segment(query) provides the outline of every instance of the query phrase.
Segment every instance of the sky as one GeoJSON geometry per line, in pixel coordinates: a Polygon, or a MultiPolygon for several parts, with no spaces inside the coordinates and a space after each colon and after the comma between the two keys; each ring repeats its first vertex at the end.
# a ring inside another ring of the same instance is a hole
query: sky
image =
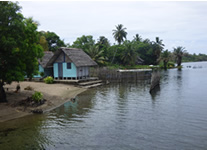
{"type": "Polygon", "coordinates": [[[207,1],[202,1],[198,2],[194,1],[116,1],[86,1],[20,1],[19,4],[22,8],[21,12],[26,17],[33,17],[33,19],[39,23],[38,31],[47,31],[54,32],[66,43],[72,44],[77,38],[83,35],[92,35],[93,39],[97,41],[100,36],[105,36],[109,40],[111,44],[115,43],[112,30],[119,24],[123,24],[123,26],[127,28],[127,39],[132,40],[135,35],[139,34],[143,39],[147,38],[154,42],[156,37],[162,39],[166,49],[172,51],[173,47],[182,46],[191,54],[196,53],[196,54],[200,53],[207,54],[207,1]]]}

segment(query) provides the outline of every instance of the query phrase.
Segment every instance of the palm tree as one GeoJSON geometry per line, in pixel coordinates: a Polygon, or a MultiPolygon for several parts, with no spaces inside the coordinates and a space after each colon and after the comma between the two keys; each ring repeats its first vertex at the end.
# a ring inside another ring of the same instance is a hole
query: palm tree
{"type": "Polygon", "coordinates": [[[133,37],[134,39],[133,40],[137,42],[142,42],[142,39],[140,35],[138,34],[137,34],[133,37]]]}
{"type": "Polygon", "coordinates": [[[117,25],[115,30],[113,30],[113,35],[115,39],[118,43],[119,45],[124,41],[124,37],[126,40],[127,32],[125,30],[127,29],[122,27],[124,26],[121,24],[119,24],[117,25]]]}
{"type": "Polygon", "coordinates": [[[86,52],[91,58],[93,60],[99,64],[103,65],[105,62],[105,58],[103,57],[103,53],[104,51],[103,50],[99,50],[99,49],[98,45],[93,45],[95,46],[90,46],[89,49],[86,50],[86,52]]]}
{"type": "Polygon", "coordinates": [[[109,40],[105,37],[104,36],[100,36],[96,44],[97,45],[99,45],[99,49],[101,49],[105,47],[106,48],[110,46],[109,40]]]}
{"type": "Polygon", "coordinates": [[[163,51],[163,53],[161,53],[160,61],[161,59],[163,62],[164,67],[165,71],[167,68],[167,64],[170,58],[170,52],[168,50],[164,50],[166,51],[163,51]]]}
{"type": "Polygon", "coordinates": [[[124,65],[134,65],[137,58],[137,54],[133,48],[132,43],[131,45],[130,41],[125,41],[124,43],[124,47],[125,47],[123,52],[122,55],[121,60],[123,61],[124,65]]]}
{"type": "MultiPolygon", "coordinates": [[[[115,26],[116,28],[117,29],[113,30],[113,35],[115,39],[118,43],[119,45],[124,41],[124,37],[126,40],[127,32],[125,30],[127,29],[122,27],[124,26],[121,24],[117,24],[119,25],[115,26]]],[[[117,52],[117,48],[115,52],[111,63],[113,63],[114,58],[117,52]]]]}
{"type": "Polygon", "coordinates": [[[156,41],[154,43],[156,48],[155,53],[155,54],[159,59],[159,57],[161,53],[164,48],[165,45],[161,42],[164,40],[160,40],[159,37],[156,37],[156,41]]]}
{"type": "Polygon", "coordinates": [[[162,51],[164,48],[164,44],[161,42],[164,40],[160,40],[159,37],[156,37],[155,42],[152,42],[153,50],[153,54],[157,64],[158,62],[159,64],[159,61],[160,55],[162,51]]]}
{"type": "Polygon", "coordinates": [[[108,40],[105,36],[100,36],[97,43],[103,45],[109,46],[110,44],[108,40]]]}
{"type": "Polygon", "coordinates": [[[174,52],[173,52],[175,56],[178,68],[180,65],[181,67],[182,59],[183,55],[187,52],[186,51],[184,47],[180,46],[176,47],[178,48],[173,48],[174,50],[174,52]]]}

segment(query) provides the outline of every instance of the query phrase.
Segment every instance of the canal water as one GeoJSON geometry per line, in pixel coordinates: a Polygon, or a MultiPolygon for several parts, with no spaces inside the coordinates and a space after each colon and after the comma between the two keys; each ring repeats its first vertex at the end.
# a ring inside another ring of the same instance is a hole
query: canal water
{"type": "Polygon", "coordinates": [[[176,150],[205,150],[207,147],[207,62],[201,62],[199,63],[185,63],[182,70],[173,69],[161,72],[161,81],[160,86],[151,94],[149,93],[150,83],[148,80],[133,83],[111,84],[94,89],[89,90],[77,96],[76,101],[66,103],[62,106],[50,112],[43,115],[34,115],[10,121],[4,123],[0,123],[0,150],[34,150],[38,149],[55,150],[136,150],[176,150]]]}

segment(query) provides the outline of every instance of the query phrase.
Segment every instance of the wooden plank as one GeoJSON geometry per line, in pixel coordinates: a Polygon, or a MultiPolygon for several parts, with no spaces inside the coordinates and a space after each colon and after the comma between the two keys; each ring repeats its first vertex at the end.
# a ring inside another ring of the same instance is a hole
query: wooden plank
{"type": "Polygon", "coordinates": [[[102,80],[98,80],[96,81],[92,81],[79,83],[80,86],[84,86],[93,84],[102,82],[102,80]]]}
{"type": "Polygon", "coordinates": [[[91,85],[87,86],[82,87],[84,88],[92,88],[103,85],[103,83],[100,83],[91,85]]]}

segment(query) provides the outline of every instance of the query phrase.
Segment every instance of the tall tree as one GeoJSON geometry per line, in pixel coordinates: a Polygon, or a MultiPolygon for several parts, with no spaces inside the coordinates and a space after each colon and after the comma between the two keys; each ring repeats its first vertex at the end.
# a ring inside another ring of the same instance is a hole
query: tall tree
{"type": "Polygon", "coordinates": [[[170,58],[170,54],[172,54],[167,50],[166,50],[162,52],[161,55],[160,60],[164,61],[163,62],[164,68],[166,71],[167,67],[167,64],[170,58]]]}
{"type": "MultiPolygon", "coordinates": [[[[124,40],[124,37],[126,40],[127,32],[125,30],[127,29],[122,27],[124,26],[121,24],[116,25],[118,26],[114,26],[117,28],[111,31],[113,31],[113,35],[115,39],[115,41],[117,41],[120,46],[121,44],[124,40]]],[[[113,63],[115,55],[116,55],[117,51],[117,48],[115,52],[111,63],[113,63]]]]}
{"type": "Polygon", "coordinates": [[[142,42],[142,39],[140,35],[138,34],[137,34],[133,37],[133,41],[140,42],[142,42]]]}
{"type": "Polygon", "coordinates": [[[118,26],[114,26],[117,28],[113,30],[113,35],[115,39],[118,43],[119,45],[124,41],[124,37],[126,40],[127,32],[125,30],[127,29],[122,27],[124,26],[121,24],[116,25],[118,26]]]}
{"type": "Polygon", "coordinates": [[[105,47],[109,47],[110,45],[109,40],[104,36],[100,36],[96,44],[99,45],[99,49],[101,49],[105,47]]]}
{"type": "Polygon", "coordinates": [[[44,50],[45,51],[49,51],[48,44],[47,40],[46,40],[45,36],[41,35],[40,38],[39,43],[42,47],[44,50]]]}
{"type": "Polygon", "coordinates": [[[94,41],[93,36],[89,35],[87,36],[83,35],[82,37],[79,37],[75,40],[77,41],[74,41],[71,47],[78,48],[80,48],[84,50],[85,51],[90,48],[90,47],[95,45],[95,39],[94,41]]]}
{"type": "Polygon", "coordinates": [[[86,50],[86,52],[91,58],[92,59],[100,65],[103,65],[105,63],[105,59],[103,55],[103,50],[99,50],[99,49],[98,45],[93,45],[95,46],[90,46],[89,49],[86,50]]]}
{"type": "MultiPolygon", "coordinates": [[[[10,83],[13,81],[18,81],[23,80],[25,75],[29,73],[29,68],[34,66],[33,65],[37,63],[37,59],[43,55],[43,50],[39,44],[38,46],[38,39],[37,24],[30,18],[26,20],[20,12],[21,7],[17,3],[5,1],[0,3],[0,59],[0,102],[6,102],[6,95],[3,87],[5,82],[10,83]]],[[[35,69],[32,70],[35,71],[35,69]]]]}
{"type": "Polygon", "coordinates": [[[129,42],[131,41],[126,41],[123,43],[124,49],[124,50],[122,54],[121,60],[122,60],[124,65],[134,65],[137,58],[137,54],[134,49],[133,47],[133,43],[129,42]]]}
{"type": "Polygon", "coordinates": [[[180,46],[177,47],[172,49],[174,49],[174,52],[173,52],[175,56],[177,64],[177,66],[181,66],[182,60],[183,55],[187,52],[186,51],[184,47],[180,46]]]}
{"type": "Polygon", "coordinates": [[[40,34],[40,39],[42,35],[43,36],[44,36],[48,44],[49,51],[53,51],[53,52],[57,50],[57,49],[61,47],[65,47],[66,45],[63,40],[60,39],[60,38],[56,33],[47,31],[47,32],[42,31],[38,34],[40,34]]]}
{"type": "Polygon", "coordinates": [[[27,18],[29,19],[24,19],[25,29],[25,43],[23,44],[27,45],[23,48],[25,48],[25,53],[23,54],[27,57],[24,57],[24,60],[23,60],[26,65],[26,71],[25,71],[27,76],[30,80],[34,77],[33,76],[38,74],[38,58],[41,58],[43,55],[43,50],[41,45],[39,44],[37,44],[39,40],[39,36],[38,38],[39,33],[37,31],[37,23],[36,23],[31,19],[33,18],[27,18]]]}
{"type": "Polygon", "coordinates": [[[155,56],[157,60],[157,64],[159,61],[160,55],[162,51],[164,48],[164,44],[162,42],[164,41],[159,39],[161,38],[157,37],[156,38],[154,43],[153,41],[153,43],[154,56],[155,56]]]}

